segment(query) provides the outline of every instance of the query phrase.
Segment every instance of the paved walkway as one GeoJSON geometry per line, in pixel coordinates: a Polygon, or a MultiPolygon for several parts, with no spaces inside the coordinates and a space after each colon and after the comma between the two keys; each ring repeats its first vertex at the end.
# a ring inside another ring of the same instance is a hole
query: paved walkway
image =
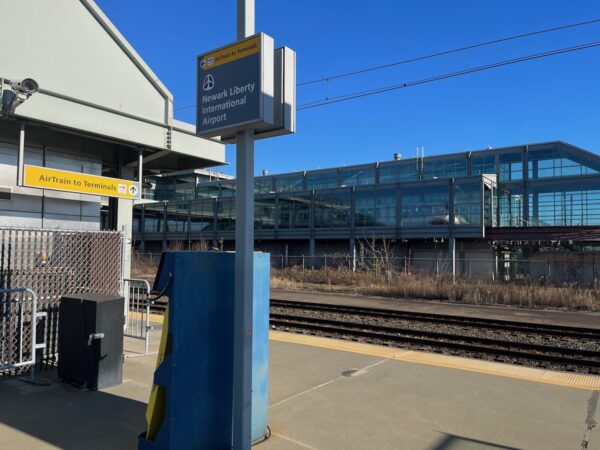
{"type": "MultiPolygon", "coordinates": [[[[600,429],[591,427],[600,419],[599,392],[591,389],[577,389],[391,358],[386,355],[386,346],[368,354],[348,347],[349,343],[330,340],[326,349],[321,341],[303,343],[286,342],[275,334],[271,344],[269,423],[273,434],[271,439],[259,445],[257,449],[305,450],[310,449],[326,450],[405,449],[415,450],[500,449],[580,450],[588,439],[587,450],[600,450],[600,429]]],[[[144,415],[156,356],[139,356],[126,359],[123,384],[100,392],[80,390],[55,382],[53,374],[47,374],[50,386],[36,386],[15,379],[0,382],[0,449],[32,450],[58,448],[73,450],[136,449],[137,433],[145,428],[144,415]]]]}

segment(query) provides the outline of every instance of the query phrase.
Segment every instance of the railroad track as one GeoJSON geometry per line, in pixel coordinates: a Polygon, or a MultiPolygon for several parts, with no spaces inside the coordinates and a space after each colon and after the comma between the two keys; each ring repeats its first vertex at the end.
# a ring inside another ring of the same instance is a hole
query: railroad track
{"type": "MultiPolygon", "coordinates": [[[[544,324],[527,324],[523,322],[393,310],[302,302],[286,301],[271,299],[270,325],[275,328],[340,338],[346,338],[380,344],[414,348],[431,351],[442,351],[455,354],[504,360],[526,364],[532,361],[542,365],[551,364],[563,369],[600,373],[600,351],[578,348],[542,344],[502,338],[492,338],[470,334],[444,332],[439,330],[446,326],[474,329],[497,330],[505,334],[531,336],[543,335],[587,341],[597,341],[600,349],[600,330],[544,324]],[[428,323],[436,326],[424,329],[359,322],[356,317],[403,321],[407,323],[428,323]],[[303,315],[299,312],[319,314],[319,318],[303,315]],[[328,314],[336,318],[327,318],[328,314]]],[[[168,302],[159,300],[150,307],[154,313],[163,313],[168,302]]]]}
{"type": "Polygon", "coordinates": [[[524,364],[595,373],[600,373],[600,351],[581,348],[542,344],[529,342],[520,335],[521,340],[502,338],[502,334],[513,337],[523,332],[530,335],[539,334],[553,337],[585,340],[589,344],[590,340],[600,342],[600,333],[593,330],[577,329],[573,327],[562,327],[485,319],[466,318],[454,316],[403,312],[297,302],[272,301],[270,306],[278,308],[286,308],[282,311],[272,311],[270,321],[272,327],[289,331],[304,332],[332,337],[359,340],[379,344],[399,346],[439,352],[440,351],[467,356],[505,361],[524,364]],[[378,317],[396,320],[422,321],[437,324],[436,328],[420,329],[398,326],[392,326],[361,322],[351,316],[378,317]],[[503,330],[499,337],[491,338],[474,334],[461,334],[439,331],[444,325],[503,330]],[[319,313],[318,317],[305,315],[308,312],[319,313]],[[335,314],[335,319],[326,317],[335,314]],[[287,311],[296,309],[296,313],[287,311]]]}
{"type": "Polygon", "coordinates": [[[291,308],[305,310],[349,314],[353,314],[370,317],[388,318],[445,324],[450,324],[527,333],[541,333],[549,335],[586,339],[600,340],[600,330],[586,329],[587,328],[544,324],[532,324],[516,321],[502,320],[428,313],[391,310],[328,304],[288,301],[271,299],[270,303],[271,307],[291,308]]]}

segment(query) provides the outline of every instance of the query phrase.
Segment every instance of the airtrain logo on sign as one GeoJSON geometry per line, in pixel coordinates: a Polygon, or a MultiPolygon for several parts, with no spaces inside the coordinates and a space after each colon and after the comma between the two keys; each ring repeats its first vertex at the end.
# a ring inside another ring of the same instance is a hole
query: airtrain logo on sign
{"type": "Polygon", "coordinates": [[[208,74],[204,77],[203,84],[203,90],[205,91],[209,91],[213,89],[215,85],[214,77],[210,74],[208,74]]]}
{"type": "Polygon", "coordinates": [[[198,85],[197,134],[207,137],[219,135],[228,132],[233,132],[250,127],[254,124],[272,123],[273,77],[273,39],[261,33],[228,46],[198,57],[198,85]],[[270,102],[270,107],[265,107],[266,101],[270,102]]]}
{"type": "Polygon", "coordinates": [[[29,165],[24,165],[24,186],[38,188],[71,192],[94,195],[132,199],[136,199],[140,198],[140,190],[137,182],[133,181],[106,177],[82,173],[29,165]]]}

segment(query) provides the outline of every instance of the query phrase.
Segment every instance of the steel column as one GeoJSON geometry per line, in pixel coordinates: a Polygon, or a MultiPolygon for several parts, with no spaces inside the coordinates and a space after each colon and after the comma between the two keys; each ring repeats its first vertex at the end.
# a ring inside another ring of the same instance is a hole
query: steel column
{"type": "MultiPolygon", "coordinates": [[[[236,239],[235,276],[234,328],[233,395],[233,434],[232,438],[234,450],[251,450],[252,377],[253,294],[253,260],[254,238],[254,131],[250,129],[237,133],[236,148],[236,218],[235,235],[236,239]]],[[[237,39],[240,40],[254,34],[255,12],[254,0],[237,0],[237,39]]]]}
{"type": "Polygon", "coordinates": [[[18,153],[17,170],[17,186],[23,186],[24,178],[24,164],[25,142],[25,122],[20,122],[19,141],[18,153]]]}

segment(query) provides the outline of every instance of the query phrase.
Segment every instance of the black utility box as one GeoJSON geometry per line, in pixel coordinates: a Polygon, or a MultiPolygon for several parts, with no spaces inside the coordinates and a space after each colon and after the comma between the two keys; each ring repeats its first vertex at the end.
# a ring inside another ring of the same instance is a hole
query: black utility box
{"type": "Polygon", "coordinates": [[[58,376],[62,381],[79,386],[85,386],[93,391],[122,383],[123,346],[124,304],[123,297],[86,293],[61,297],[59,309],[58,364],[58,376]]]}

